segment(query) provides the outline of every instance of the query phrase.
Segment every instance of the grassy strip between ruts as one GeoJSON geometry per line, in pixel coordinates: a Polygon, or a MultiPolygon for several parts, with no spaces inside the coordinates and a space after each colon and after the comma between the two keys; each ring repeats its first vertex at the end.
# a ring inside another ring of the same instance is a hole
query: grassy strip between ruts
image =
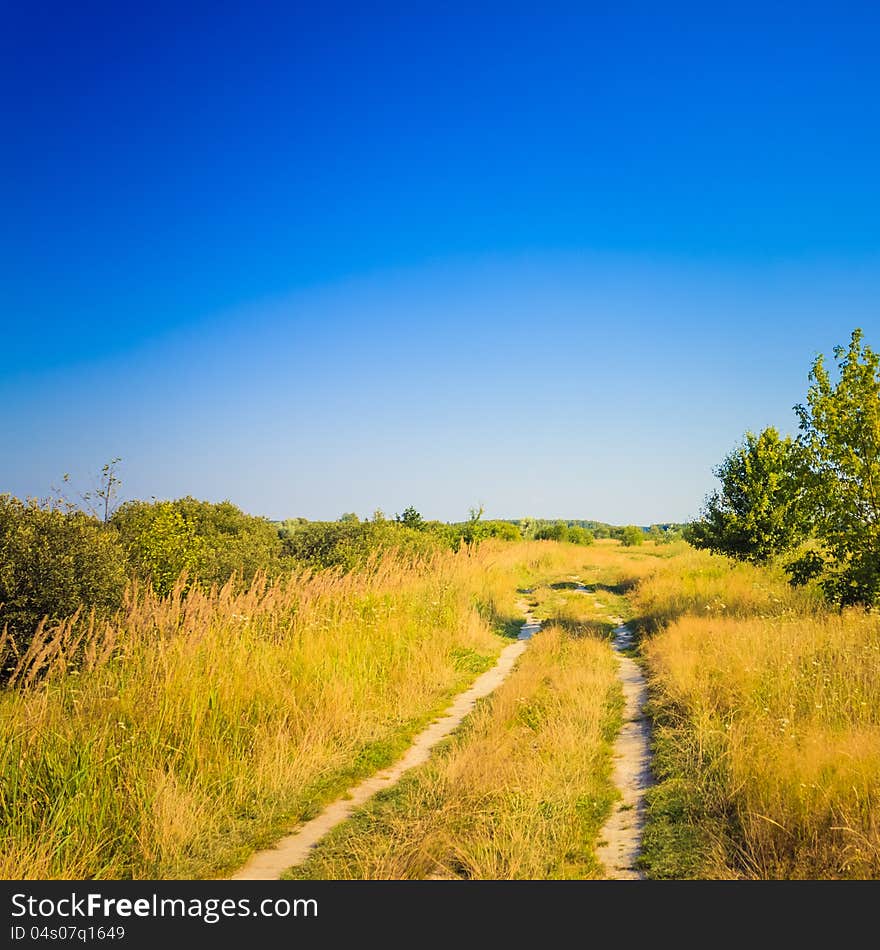
{"type": "Polygon", "coordinates": [[[577,636],[557,625],[539,632],[510,678],[479,706],[456,734],[439,748],[429,762],[410,773],[393,789],[379,795],[328,836],[302,867],[289,870],[288,876],[304,879],[547,879],[603,877],[594,852],[596,835],[617,793],[610,781],[610,744],[620,724],[621,699],[614,658],[605,641],[589,635],[577,636]]]}

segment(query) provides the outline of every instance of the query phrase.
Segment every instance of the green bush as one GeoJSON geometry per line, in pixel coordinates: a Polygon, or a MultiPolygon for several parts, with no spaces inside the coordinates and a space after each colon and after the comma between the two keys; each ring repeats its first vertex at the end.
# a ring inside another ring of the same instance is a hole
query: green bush
{"type": "Polygon", "coordinates": [[[246,514],[230,502],[212,503],[186,497],[172,501],[152,502],[134,501],[123,504],[113,516],[112,523],[118,530],[133,570],[144,579],[150,579],[158,593],[167,593],[185,569],[192,581],[207,585],[224,583],[234,574],[245,583],[250,582],[259,570],[273,575],[280,567],[282,547],[278,529],[266,519],[246,514]]]}
{"type": "Polygon", "coordinates": [[[153,503],[135,502],[121,508],[117,522],[130,565],[137,575],[151,583],[156,592],[165,595],[171,591],[181,574],[185,571],[191,584],[200,578],[206,552],[204,540],[198,536],[194,526],[177,510],[172,502],[159,502],[153,503]]]}
{"type": "Polygon", "coordinates": [[[554,523],[543,524],[536,529],[534,536],[536,540],[553,540],[559,542],[563,542],[569,540],[569,527],[564,521],[559,521],[554,523]]]}
{"type": "Polygon", "coordinates": [[[299,522],[287,521],[282,531],[283,554],[302,565],[317,569],[339,567],[347,571],[363,566],[374,552],[396,547],[405,555],[423,555],[448,544],[448,538],[431,530],[431,523],[422,522],[422,528],[407,527],[400,522],[389,521],[367,522],[299,522]]]}
{"type": "Polygon", "coordinates": [[[521,533],[517,526],[508,521],[471,519],[470,521],[445,526],[452,529],[449,535],[454,547],[456,539],[469,544],[476,543],[491,538],[507,541],[521,540],[521,533]]]}
{"type": "Polygon", "coordinates": [[[577,526],[573,526],[568,528],[568,539],[570,543],[585,545],[594,544],[595,538],[592,532],[582,527],[577,526]]]}
{"type": "Polygon", "coordinates": [[[116,532],[96,518],[65,505],[34,500],[23,502],[8,494],[0,495],[0,630],[6,626],[16,650],[26,649],[38,624],[43,618],[58,619],[68,616],[81,606],[110,611],[120,607],[126,584],[126,558],[116,532]]]}
{"type": "Polygon", "coordinates": [[[620,536],[621,541],[624,546],[633,546],[640,545],[644,542],[645,535],[644,531],[639,527],[632,525],[628,525],[622,528],[620,536]]]}

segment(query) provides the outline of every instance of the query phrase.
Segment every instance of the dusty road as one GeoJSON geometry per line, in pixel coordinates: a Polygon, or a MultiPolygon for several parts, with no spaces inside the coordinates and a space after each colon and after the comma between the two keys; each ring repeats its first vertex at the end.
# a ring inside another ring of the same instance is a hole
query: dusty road
{"type": "Polygon", "coordinates": [[[406,771],[425,762],[434,746],[453,731],[473,709],[478,700],[492,693],[510,674],[518,658],[525,650],[529,639],[540,629],[540,622],[535,620],[524,605],[519,605],[524,609],[526,618],[517,640],[503,648],[495,665],[476,679],[469,689],[458,695],[444,714],[419,733],[403,757],[391,766],[364,780],[326,807],[320,814],[277,842],[273,847],[255,853],[241,869],[231,876],[231,880],[277,880],[286,869],[303,864],[311,849],[333,828],[345,820],[374,794],[395,785],[406,771]]]}
{"type": "Polygon", "coordinates": [[[618,672],[624,695],[623,723],[613,746],[614,767],[612,780],[621,793],[621,799],[615,803],[613,812],[600,831],[596,857],[604,864],[608,878],[636,880],[645,878],[635,865],[641,852],[641,838],[644,822],[645,792],[651,782],[650,761],[650,725],[643,709],[647,698],[647,685],[641,669],[635,661],[622,653],[631,645],[633,632],[617,617],[611,620],[616,623],[614,648],[617,652],[618,672]]]}

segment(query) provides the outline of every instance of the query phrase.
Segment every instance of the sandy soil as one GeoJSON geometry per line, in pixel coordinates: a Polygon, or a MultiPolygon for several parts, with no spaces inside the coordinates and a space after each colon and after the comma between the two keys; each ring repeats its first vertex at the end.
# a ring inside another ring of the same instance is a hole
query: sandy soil
{"type": "Polygon", "coordinates": [[[325,808],[320,814],[280,840],[271,848],[255,853],[241,869],[231,876],[231,880],[277,880],[286,869],[303,864],[311,849],[333,828],[347,818],[377,792],[394,786],[406,771],[425,762],[434,746],[451,733],[473,709],[477,701],[493,692],[511,672],[518,658],[526,650],[527,642],[540,628],[540,621],[535,620],[522,603],[521,606],[527,615],[517,640],[503,649],[494,667],[477,678],[469,689],[458,695],[443,715],[428,726],[417,736],[403,757],[390,767],[364,780],[325,808]]]}
{"type": "Polygon", "coordinates": [[[625,703],[622,726],[613,746],[614,765],[613,780],[622,796],[599,834],[597,856],[606,868],[606,876],[611,879],[642,880],[645,875],[635,867],[641,850],[641,836],[644,823],[645,792],[651,782],[650,761],[650,726],[643,710],[647,697],[646,681],[641,669],[634,660],[620,653],[631,645],[632,631],[618,618],[611,618],[617,625],[614,642],[625,703]]]}

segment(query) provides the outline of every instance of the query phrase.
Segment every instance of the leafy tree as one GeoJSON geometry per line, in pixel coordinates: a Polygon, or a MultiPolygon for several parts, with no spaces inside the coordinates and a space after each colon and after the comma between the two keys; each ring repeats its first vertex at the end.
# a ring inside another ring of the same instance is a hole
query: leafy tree
{"type": "Polygon", "coordinates": [[[405,527],[419,529],[423,526],[424,520],[419,512],[413,506],[409,506],[400,514],[395,517],[396,521],[405,527]]]}
{"type": "Polygon", "coordinates": [[[344,523],[358,523],[360,520],[358,515],[354,512],[347,512],[342,514],[338,520],[344,523]]]}
{"type": "Polygon", "coordinates": [[[701,519],[688,527],[686,537],[693,545],[742,560],[760,563],[794,547],[805,537],[808,529],[804,491],[806,475],[806,460],[803,448],[789,437],[781,439],[776,429],[771,427],[758,434],[746,433],[743,444],[732,451],[714,471],[721,482],[721,489],[710,496],[704,505],[701,519]]]}
{"type": "Polygon", "coordinates": [[[633,525],[626,525],[621,532],[621,541],[624,546],[634,546],[643,544],[645,535],[642,529],[633,525]]]}
{"type": "Polygon", "coordinates": [[[833,349],[839,372],[835,383],[820,354],[813,362],[806,405],[795,406],[801,429],[799,441],[807,453],[810,471],[808,491],[814,514],[814,530],[820,549],[790,566],[797,581],[818,575],[829,598],[843,606],[853,604],[874,605],[880,598],[880,356],[863,343],[862,330],[853,330],[849,346],[833,349]]]}

